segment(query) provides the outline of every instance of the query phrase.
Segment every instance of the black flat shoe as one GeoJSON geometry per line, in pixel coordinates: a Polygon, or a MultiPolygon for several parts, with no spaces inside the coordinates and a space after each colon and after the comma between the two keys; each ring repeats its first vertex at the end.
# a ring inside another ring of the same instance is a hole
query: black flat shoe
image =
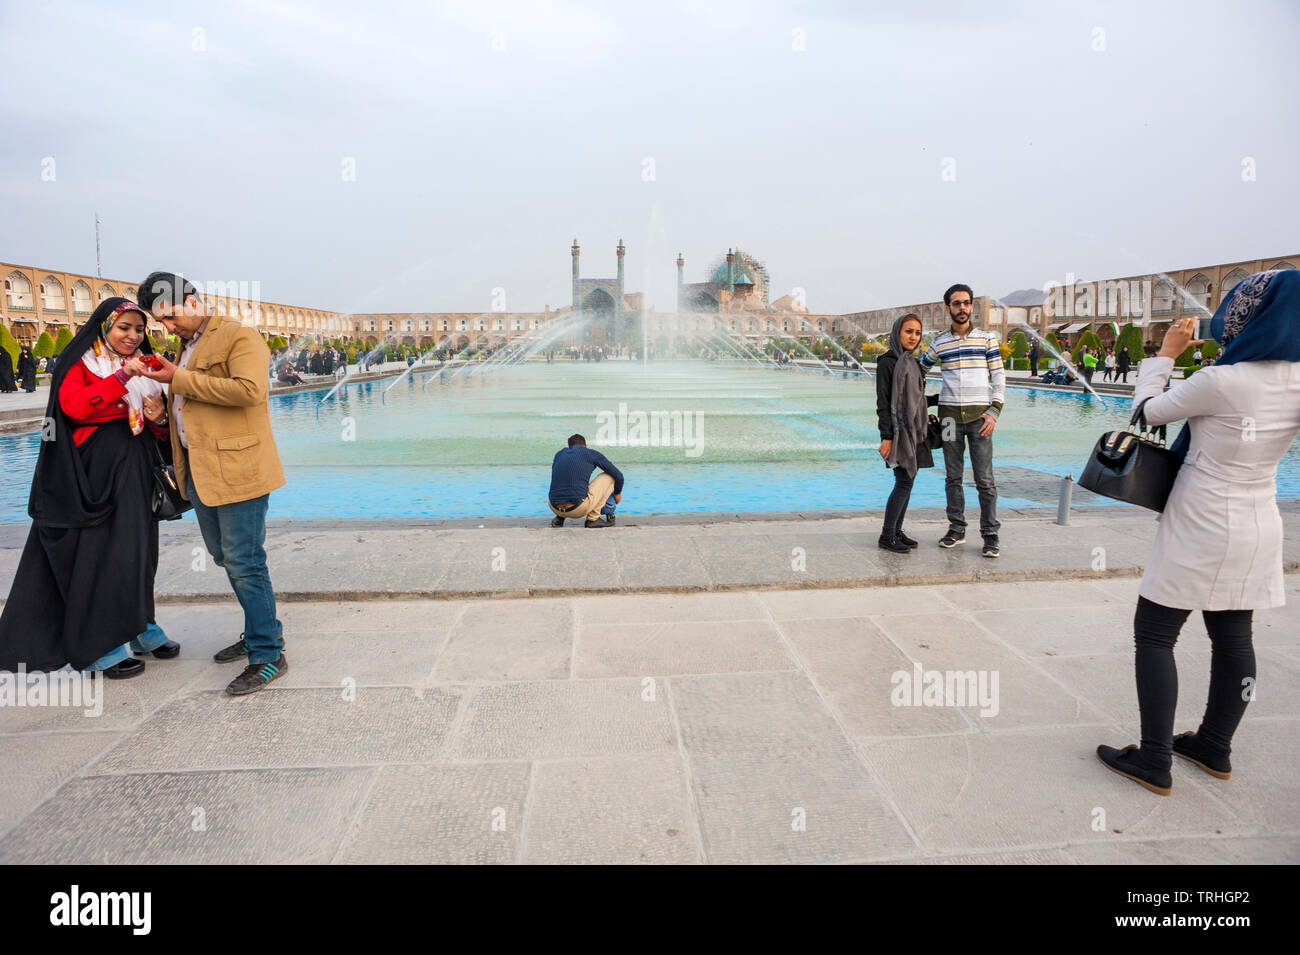
{"type": "Polygon", "coordinates": [[[160,659],[171,659],[178,656],[181,648],[179,643],[169,640],[152,651],[154,657],[160,659]]]}
{"type": "Polygon", "coordinates": [[[1152,792],[1164,796],[1171,795],[1172,778],[1170,772],[1166,771],[1162,773],[1149,770],[1137,763],[1138,746],[1131,744],[1122,749],[1101,745],[1097,747],[1098,759],[1111,771],[1135,782],[1152,792]]]}
{"type": "Polygon", "coordinates": [[[919,546],[919,542],[911,538],[900,530],[896,535],[896,539],[910,548],[915,548],[919,546]]]}
{"type": "Polygon", "coordinates": [[[878,541],[878,548],[898,553],[910,553],[911,549],[908,545],[904,543],[898,538],[888,539],[881,537],[878,541]]]}
{"type": "Polygon", "coordinates": [[[1196,732],[1186,732],[1173,737],[1172,749],[1174,754],[1192,763],[1214,777],[1226,780],[1231,778],[1231,765],[1228,757],[1208,751],[1200,744],[1196,732]]]}
{"type": "Polygon", "coordinates": [[[101,671],[106,679],[128,679],[139,675],[145,671],[145,661],[132,657],[101,671]]]}

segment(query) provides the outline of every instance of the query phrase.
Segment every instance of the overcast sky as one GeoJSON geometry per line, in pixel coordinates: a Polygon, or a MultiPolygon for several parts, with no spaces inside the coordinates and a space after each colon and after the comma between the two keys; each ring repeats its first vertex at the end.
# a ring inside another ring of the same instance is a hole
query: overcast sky
{"type": "Polygon", "coordinates": [[[263,299],[345,311],[488,311],[498,286],[510,311],[569,304],[571,240],[582,243],[584,277],[613,276],[618,238],[627,244],[627,287],[672,310],[677,252],[685,253],[687,281],[703,281],[712,261],[735,244],[767,264],[775,297],[801,286],[813,312],[841,312],[933,300],[955,280],[994,295],[1075,275],[1098,278],[1300,252],[1300,4],[1294,1],[1141,3],[941,2],[370,3],[257,0],[194,5],[0,0],[0,260],[64,271],[95,272],[94,212],[102,219],[104,276],[138,280],[154,268],[176,269],[201,280],[260,281],[263,299]]]}

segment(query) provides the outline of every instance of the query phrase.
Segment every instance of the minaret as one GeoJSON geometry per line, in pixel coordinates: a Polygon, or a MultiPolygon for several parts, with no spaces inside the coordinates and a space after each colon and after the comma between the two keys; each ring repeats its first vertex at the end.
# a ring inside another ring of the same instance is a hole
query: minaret
{"type": "Polygon", "coordinates": [[[579,282],[580,270],[579,261],[580,249],[576,237],[571,248],[572,264],[572,307],[575,313],[580,312],[579,289],[579,282]]]}
{"type": "Polygon", "coordinates": [[[729,249],[726,257],[728,278],[726,293],[729,303],[734,297],[736,275],[735,266],[735,257],[732,249],[729,249]]]}
{"type": "Polygon", "coordinates": [[[684,289],[684,258],[680,251],[676,261],[677,269],[677,304],[676,306],[678,314],[683,311],[684,289]]]}
{"type": "Polygon", "coordinates": [[[624,268],[625,247],[620,237],[616,250],[617,264],[615,314],[615,341],[619,343],[623,342],[623,328],[625,277],[624,268]]]}

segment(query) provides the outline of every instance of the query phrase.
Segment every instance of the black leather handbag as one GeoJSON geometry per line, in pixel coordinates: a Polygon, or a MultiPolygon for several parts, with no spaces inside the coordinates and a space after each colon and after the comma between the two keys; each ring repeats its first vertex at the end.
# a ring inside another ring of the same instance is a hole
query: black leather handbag
{"type": "Polygon", "coordinates": [[[1079,486],[1098,494],[1159,512],[1163,511],[1182,462],[1180,456],[1167,447],[1166,428],[1162,425],[1153,429],[1146,424],[1144,412],[1145,399],[1134,411],[1128,430],[1107,432],[1098,440],[1077,482],[1079,486]]]}
{"type": "Polygon", "coordinates": [[[184,513],[192,508],[192,503],[184,499],[179,488],[173,465],[164,458],[161,448],[161,442],[152,440],[154,463],[152,468],[153,486],[151,497],[151,510],[154,520],[176,520],[182,517],[184,513]]]}
{"type": "Polygon", "coordinates": [[[941,449],[943,445],[942,427],[940,422],[936,415],[928,415],[927,426],[927,437],[926,441],[927,447],[933,450],[941,449]]]}

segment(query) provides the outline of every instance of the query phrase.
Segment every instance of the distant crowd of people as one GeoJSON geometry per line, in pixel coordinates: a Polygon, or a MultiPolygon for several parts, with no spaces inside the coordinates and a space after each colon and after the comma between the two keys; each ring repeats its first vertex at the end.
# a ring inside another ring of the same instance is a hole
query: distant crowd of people
{"type": "Polygon", "coordinates": [[[608,347],[599,345],[589,346],[581,346],[574,345],[565,347],[548,349],[544,354],[547,363],[553,363],[557,357],[578,361],[589,361],[599,362],[608,357],[618,357],[624,353],[623,349],[613,346],[608,347]]]}
{"type": "Polygon", "coordinates": [[[291,348],[286,347],[273,351],[271,365],[277,381],[283,384],[302,384],[303,380],[301,376],[307,374],[318,376],[345,373],[347,365],[346,355],[339,348],[329,347],[300,348],[295,357],[291,348]]]}

